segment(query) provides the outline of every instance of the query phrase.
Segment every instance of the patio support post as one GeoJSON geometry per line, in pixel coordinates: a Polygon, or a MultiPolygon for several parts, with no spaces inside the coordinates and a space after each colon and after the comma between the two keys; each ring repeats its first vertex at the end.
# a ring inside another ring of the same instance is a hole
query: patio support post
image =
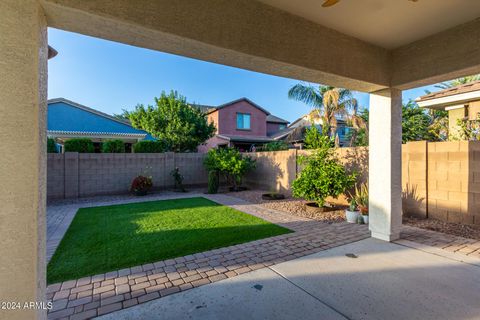
{"type": "Polygon", "coordinates": [[[401,90],[390,88],[379,91],[370,94],[369,135],[369,207],[370,223],[369,227],[372,233],[372,237],[387,241],[398,240],[402,221],[401,180],[401,167],[402,129],[401,125],[402,115],[402,100],[401,90]]]}
{"type": "MultiPolygon", "coordinates": [[[[0,178],[2,189],[0,196],[0,302],[18,302],[22,306],[27,302],[45,303],[45,218],[46,168],[46,123],[47,73],[47,28],[46,19],[42,8],[37,0],[1,0],[0,5],[0,134],[2,140],[0,147],[0,178]]],[[[0,319],[46,319],[46,311],[40,307],[16,310],[0,310],[0,319]]]]}

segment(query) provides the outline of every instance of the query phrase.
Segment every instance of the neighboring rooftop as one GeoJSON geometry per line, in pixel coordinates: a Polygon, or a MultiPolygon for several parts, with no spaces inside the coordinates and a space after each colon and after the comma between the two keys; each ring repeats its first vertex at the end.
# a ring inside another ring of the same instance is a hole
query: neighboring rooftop
{"type": "Polygon", "coordinates": [[[439,91],[425,95],[420,97],[415,100],[420,107],[426,107],[438,109],[443,109],[443,108],[451,105],[464,103],[470,101],[476,100],[480,100],[480,80],[439,91]]]}
{"type": "Polygon", "coordinates": [[[113,136],[131,136],[137,138],[142,138],[153,139],[144,131],[133,128],[130,123],[123,121],[105,113],[99,111],[69,100],[62,98],[48,100],[47,125],[48,134],[78,135],[113,136]]]}
{"type": "Polygon", "coordinates": [[[274,123],[287,124],[290,122],[288,121],[278,117],[271,114],[269,115],[267,115],[266,121],[269,122],[274,123]]]}

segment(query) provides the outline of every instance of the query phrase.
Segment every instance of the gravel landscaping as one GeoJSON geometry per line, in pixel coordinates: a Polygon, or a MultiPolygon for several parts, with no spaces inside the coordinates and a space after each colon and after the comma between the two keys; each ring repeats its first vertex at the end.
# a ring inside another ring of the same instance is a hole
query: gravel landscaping
{"type": "Polygon", "coordinates": [[[328,223],[335,223],[345,221],[344,214],[344,210],[343,206],[340,210],[320,213],[313,215],[309,213],[305,210],[305,200],[295,199],[290,196],[285,194],[285,199],[281,200],[262,200],[262,193],[268,193],[267,191],[255,190],[246,190],[248,191],[236,192],[231,192],[227,195],[242,199],[255,204],[259,204],[267,208],[286,212],[295,215],[309,218],[328,223]]]}
{"type": "Polygon", "coordinates": [[[441,221],[433,219],[420,219],[409,217],[404,217],[403,222],[406,225],[439,232],[473,239],[480,240],[480,225],[468,225],[456,223],[446,222],[441,221]]]}

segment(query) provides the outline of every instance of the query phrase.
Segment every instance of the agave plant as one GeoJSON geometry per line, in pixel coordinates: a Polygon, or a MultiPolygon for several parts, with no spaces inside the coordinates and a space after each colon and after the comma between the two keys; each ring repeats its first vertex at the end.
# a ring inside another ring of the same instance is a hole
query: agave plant
{"type": "Polygon", "coordinates": [[[363,215],[368,215],[368,187],[366,183],[362,183],[359,188],[356,184],[355,189],[355,193],[350,195],[352,202],[356,203],[356,205],[359,210],[362,214],[363,215]]]}

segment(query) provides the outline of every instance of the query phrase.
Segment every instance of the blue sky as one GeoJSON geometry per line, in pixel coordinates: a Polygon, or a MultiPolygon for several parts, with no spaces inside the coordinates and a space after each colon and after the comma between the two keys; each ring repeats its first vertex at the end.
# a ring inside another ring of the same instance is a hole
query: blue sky
{"type": "MultiPolygon", "coordinates": [[[[247,97],[276,115],[290,121],[292,121],[311,110],[305,104],[288,99],[287,92],[298,80],[273,76],[150,50],[117,43],[49,28],[49,42],[59,53],[55,58],[49,61],[49,98],[63,97],[110,114],[120,113],[122,108],[131,109],[138,103],[152,104],[154,96],[159,96],[162,91],[176,90],[187,98],[189,102],[210,105],[218,105],[242,97],[247,97]]],[[[435,91],[430,86],[403,92],[404,100],[421,96],[426,88],[435,91]]],[[[360,93],[356,94],[361,106],[368,106],[368,94],[360,93]]]]}

